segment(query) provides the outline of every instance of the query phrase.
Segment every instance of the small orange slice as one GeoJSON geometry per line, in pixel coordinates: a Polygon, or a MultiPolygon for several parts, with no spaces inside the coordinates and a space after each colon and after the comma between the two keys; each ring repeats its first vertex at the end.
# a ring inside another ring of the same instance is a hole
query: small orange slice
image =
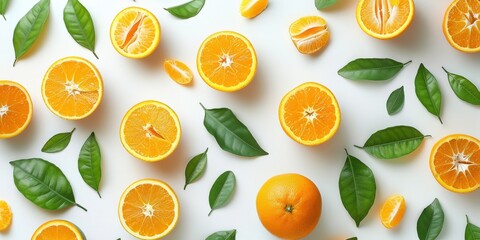
{"type": "Polygon", "coordinates": [[[5,230],[11,225],[12,217],[12,212],[10,207],[7,202],[3,201],[5,200],[0,200],[0,231],[4,231],[5,230]]]}
{"type": "Polygon", "coordinates": [[[257,66],[257,60],[255,51],[250,41],[239,33],[228,31],[222,31],[213,34],[203,41],[199,49],[197,56],[197,67],[200,75],[205,82],[211,87],[217,90],[228,92],[236,91],[241,89],[248,85],[252,80],[255,74],[257,66]]]}
{"type": "Polygon", "coordinates": [[[39,227],[34,233],[31,239],[34,240],[47,240],[45,239],[52,240],[84,240],[83,236],[79,229],[72,223],[64,220],[53,220],[46,222],[39,227]]]}
{"type": "Polygon", "coordinates": [[[57,61],[51,65],[44,77],[42,85],[42,97],[49,110],[59,117],[70,120],[76,120],[85,118],[94,112],[101,103],[103,95],[103,81],[101,75],[93,64],[87,60],[79,57],[67,57],[57,61]]]}
{"type": "Polygon", "coordinates": [[[240,5],[240,12],[243,17],[248,18],[253,18],[255,17],[265,10],[268,5],[269,0],[242,0],[241,4],[240,5]]]}
{"type": "Polygon", "coordinates": [[[179,84],[184,85],[190,84],[192,82],[193,78],[193,74],[189,67],[181,61],[170,59],[167,60],[165,60],[164,64],[164,68],[170,78],[179,84]]]}
{"type": "Polygon", "coordinates": [[[160,25],[156,17],[149,11],[145,9],[137,7],[128,7],[117,14],[111,25],[110,34],[111,41],[116,51],[125,57],[134,58],[143,58],[148,56],[153,53],[159,44],[161,37],[161,30],[160,25]]]}
{"type": "Polygon", "coordinates": [[[307,16],[299,19],[294,22],[290,25],[289,32],[292,41],[299,52],[303,54],[312,54],[317,52],[324,48],[327,44],[330,37],[330,33],[327,28],[326,21],[322,18],[318,16],[307,16]]]}
{"type": "Polygon", "coordinates": [[[406,205],[404,197],[400,195],[393,195],[386,200],[382,207],[380,211],[380,218],[382,223],[385,227],[389,229],[394,227],[398,225],[401,221],[404,215],[406,207],[406,205]]]}
{"type": "Polygon", "coordinates": [[[33,108],[30,96],[26,89],[18,83],[5,80],[0,80],[0,139],[5,138],[10,138],[18,135],[26,129],[31,120],[33,108]]]}
{"type": "Polygon", "coordinates": [[[176,194],[172,188],[165,182],[153,179],[142,179],[133,183],[125,190],[120,199],[118,210],[119,218],[122,225],[127,232],[136,238],[148,240],[159,239],[169,234],[175,227],[178,221],[180,208],[176,194]]]}
{"type": "Polygon", "coordinates": [[[340,111],[336,98],[328,88],[320,84],[312,82],[307,82],[293,89],[284,96],[279,107],[279,117],[282,128],[288,136],[299,143],[306,145],[318,145],[328,140],[333,137],[339,127],[341,118],[340,111]]]}
{"type": "Polygon", "coordinates": [[[480,187],[480,141],[474,137],[462,134],[454,134],[452,135],[448,135],[437,142],[432,149],[430,157],[430,168],[436,180],[445,188],[454,192],[461,193],[472,192],[480,187]]]}
{"type": "Polygon", "coordinates": [[[162,160],[169,156],[175,150],[179,143],[181,135],[181,129],[179,120],[175,112],[169,107],[163,103],[151,100],[139,103],[134,106],[127,112],[122,121],[120,129],[120,135],[121,141],[126,150],[133,156],[141,160],[149,162],[162,160]]]}
{"type": "Polygon", "coordinates": [[[380,39],[390,39],[398,36],[406,30],[413,20],[415,10],[413,0],[359,0],[356,11],[356,15],[357,21],[363,31],[373,37],[380,39]]]}
{"type": "Polygon", "coordinates": [[[445,36],[448,41],[454,48],[463,52],[480,52],[480,1],[476,0],[454,0],[445,12],[443,23],[443,31],[445,36]]]}

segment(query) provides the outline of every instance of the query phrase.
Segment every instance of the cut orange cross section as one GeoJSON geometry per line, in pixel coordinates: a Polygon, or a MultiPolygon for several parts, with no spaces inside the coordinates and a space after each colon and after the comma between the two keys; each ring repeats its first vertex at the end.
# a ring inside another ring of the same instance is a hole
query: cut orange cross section
{"type": "Polygon", "coordinates": [[[24,87],[18,83],[5,80],[0,80],[0,139],[5,138],[10,138],[16,136],[25,130],[31,120],[33,109],[30,95],[24,87]]]}
{"type": "Polygon", "coordinates": [[[317,52],[322,49],[326,46],[328,42],[330,37],[330,33],[328,30],[326,21],[322,18],[317,16],[307,16],[299,19],[292,23],[289,28],[289,33],[292,41],[299,52],[305,54],[312,54],[317,52]]]}
{"type": "Polygon", "coordinates": [[[446,11],[444,16],[443,29],[444,34],[449,43],[456,49],[465,52],[480,52],[480,1],[476,0],[455,0],[450,5],[446,11]]]}
{"type": "Polygon", "coordinates": [[[62,220],[53,220],[45,223],[40,226],[34,233],[31,239],[34,240],[84,240],[83,236],[79,229],[73,224],[70,222],[62,220]]]}

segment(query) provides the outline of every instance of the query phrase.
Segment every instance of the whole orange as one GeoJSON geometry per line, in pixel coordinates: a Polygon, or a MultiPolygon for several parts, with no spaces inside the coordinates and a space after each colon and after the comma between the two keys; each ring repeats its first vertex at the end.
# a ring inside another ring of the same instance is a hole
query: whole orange
{"type": "Polygon", "coordinates": [[[273,177],[266,181],[259,191],[257,196],[256,203],[257,212],[260,220],[265,228],[272,234],[284,239],[297,239],[305,237],[314,230],[321,216],[322,202],[321,195],[315,184],[309,179],[299,174],[282,174],[273,177]]]}

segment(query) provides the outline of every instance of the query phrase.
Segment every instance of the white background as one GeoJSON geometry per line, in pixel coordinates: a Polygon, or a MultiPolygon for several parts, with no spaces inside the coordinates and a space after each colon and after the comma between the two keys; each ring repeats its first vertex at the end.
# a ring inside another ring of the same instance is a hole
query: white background
{"type": "Polygon", "coordinates": [[[0,198],[10,203],[14,213],[13,223],[9,231],[0,234],[0,239],[27,240],[39,225],[50,219],[66,219],[78,225],[90,240],[105,239],[133,239],[120,225],[117,214],[117,203],[125,187],[140,178],[157,178],[168,182],[177,192],[181,206],[180,219],[176,228],[166,239],[188,240],[204,238],[215,231],[238,229],[237,239],[276,239],[263,228],[256,214],[255,199],[259,188],[267,179],[277,174],[293,172],[303,174],[315,182],[323,196],[323,212],[319,224],[307,239],[321,239],[334,240],[357,236],[361,239],[417,239],[416,222],[421,210],[438,197],[445,212],[445,224],[439,239],[463,239],[467,213],[473,223],[480,225],[479,193],[456,194],[443,189],[432,176],[428,164],[430,149],[437,140],[450,133],[464,133],[480,137],[479,108],[459,100],[451,90],[441,66],[467,77],[480,87],[479,70],[480,54],[464,54],[453,49],[444,38],[441,27],[443,15],[450,1],[417,0],[415,17],[412,24],[402,36],[389,41],[381,41],[368,36],[358,27],[355,17],[356,1],[342,0],[328,10],[317,12],[313,0],[291,1],[273,0],[262,14],[250,21],[241,17],[238,10],[240,0],[208,0],[199,16],[186,20],[177,19],[162,9],[183,2],[178,0],[101,0],[82,0],[94,19],[97,38],[96,49],[100,60],[74,42],[64,27],[63,8],[66,1],[52,0],[50,17],[41,37],[30,52],[13,67],[14,56],[12,34],[16,23],[37,1],[11,1],[6,15],[7,21],[0,20],[0,79],[19,81],[30,93],[35,107],[32,121],[24,133],[12,139],[0,140],[0,198]],[[55,60],[72,55],[90,59],[103,75],[105,87],[103,102],[95,113],[82,121],[61,120],[47,109],[41,97],[41,83],[44,73],[55,60]],[[278,104],[285,93],[307,80],[319,82],[330,88],[337,97],[342,113],[341,125],[335,137],[322,145],[314,147],[303,146],[288,138],[281,128],[277,116],[278,104]],[[121,119],[131,106],[146,99],[155,99],[166,103],[176,111],[181,121],[183,132],[179,147],[168,159],[157,163],[145,163],[130,156],[122,147],[118,134],[121,119]],[[195,63],[198,47],[207,36],[221,30],[235,30],[250,39],[257,52],[258,68],[254,81],[243,90],[233,93],[219,92],[208,87],[197,74],[195,63]],[[25,199],[15,188],[9,161],[31,157],[41,157],[51,161],[62,169],[72,184],[77,202],[89,209],[87,213],[76,207],[61,211],[44,211],[25,199]],[[158,17],[162,27],[162,39],[158,49],[148,58],[141,60],[127,59],[118,54],[111,45],[109,37],[110,22],[118,12],[127,6],[140,6],[149,9],[158,17]],[[269,152],[268,156],[249,159],[235,156],[221,150],[203,126],[203,113],[199,101],[209,108],[228,107],[247,125],[262,147],[269,152]],[[377,183],[377,198],[368,216],[358,229],[340,202],[338,178],[345,159],[344,148],[367,164],[374,172],[377,183]],[[378,160],[351,146],[363,143],[374,131],[395,125],[410,125],[433,137],[426,140],[413,154],[391,162],[378,160]],[[360,57],[388,57],[403,62],[414,60],[392,80],[384,82],[355,82],[341,78],[336,72],[349,61],[360,57]],[[325,18],[331,32],[330,42],[324,51],[314,57],[297,53],[288,35],[289,24],[305,15],[319,15],[325,18]],[[82,181],[77,169],[77,158],[81,146],[91,131],[95,131],[103,156],[103,177],[100,188],[102,199],[82,181]],[[440,124],[436,117],[427,112],[416,97],[413,84],[418,65],[423,62],[438,79],[443,95],[442,117],[445,124],[440,124]],[[215,211],[209,218],[208,192],[215,179],[226,170],[233,170],[237,177],[237,188],[228,206],[215,211]],[[406,214],[400,226],[393,230],[384,229],[377,215],[382,204],[391,194],[403,194],[407,202],[406,214]],[[195,73],[194,85],[189,87],[180,86],[168,78],[163,69],[163,60],[174,58],[185,62],[195,73]],[[184,169],[189,159],[209,147],[207,171],[201,179],[183,191],[184,169]],[[68,149],[58,154],[45,154],[39,151],[48,138],[57,133],[69,131],[77,127],[68,149]],[[388,116],[384,105],[388,95],[401,85],[405,86],[406,101],[403,110],[395,116],[388,116]]]}

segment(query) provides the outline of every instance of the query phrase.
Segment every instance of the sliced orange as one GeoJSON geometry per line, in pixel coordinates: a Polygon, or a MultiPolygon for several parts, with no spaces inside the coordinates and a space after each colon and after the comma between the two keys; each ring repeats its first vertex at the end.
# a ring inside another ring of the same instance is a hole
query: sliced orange
{"type": "Polygon", "coordinates": [[[164,68],[170,78],[179,84],[185,85],[191,83],[193,79],[193,74],[189,67],[187,65],[180,61],[172,59],[165,60],[164,67],[164,68]]]}
{"type": "Polygon", "coordinates": [[[454,48],[463,52],[480,52],[480,1],[476,0],[454,0],[445,12],[443,23],[443,32],[448,41],[454,48]]]}
{"type": "Polygon", "coordinates": [[[101,103],[103,95],[103,81],[101,76],[97,69],[92,63],[85,59],[73,56],[61,59],[52,64],[46,73],[43,80],[42,87],[42,97],[49,110],[58,116],[65,119],[72,120],[82,119],[93,113],[101,103]]]}
{"type": "Polygon", "coordinates": [[[0,200],[0,231],[2,231],[6,229],[10,226],[12,219],[12,212],[10,207],[7,202],[3,201],[5,200],[0,200]]]}
{"type": "Polygon", "coordinates": [[[362,30],[370,36],[380,39],[390,39],[398,36],[408,28],[414,18],[415,9],[413,0],[359,0],[356,11],[356,19],[362,30]]]}
{"type": "Polygon", "coordinates": [[[248,18],[253,18],[255,17],[265,10],[268,5],[268,0],[242,0],[241,4],[240,5],[240,12],[243,17],[248,18]]]}
{"type": "Polygon", "coordinates": [[[248,85],[252,80],[255,74],[257,66],[257,60],[255,51],[249,40],[239,33],[228,31],[222,31],[213,34],[204,40],[198,51],[197,58],[197,67],[200,75],[205,82],[211,87],[218,90],[228,92],[236,91],[241,89],[248,85]]]}
{"type": "Polygon", "coordinates": [[[289,32],[292,41],[299,52],[303,54],[312,54],[317,52],[324,48],[327,44],[330,37],[330,33],[327,27],[326,22],[324,19],[318,16],[307,16],[299,19],[294,22],[290,25],[289,32]]]}
{"type": "Polygon", "coordinates": [[[63,220],[53,220],[46,222],[39,227],[34,233],[31,239],[34,240],[84,240],[83,236],[81,232],[75,225],[70,222],[63,220]]]}
{"type": "Polygon", "coordinates": [[[123,193],[120,199],[118,210],[119,218],[122,225],[128,233],[137,238],[146,240],[155,239],[159,239],[169,234],[175,227],[178,221],[180,208],[176,194],[172,188],[166,183],[162,181],[154,179],[142,179],[131,184],[123,193]]]}
{"type": "Polygon", "coordinates": [[[181,135],[181,131],[180,122],[175,112],[170,107],[163,103],[151,100],[139,103],[134,106],[127,112],[122,121],[120,129],[120,135],[121,141],[126,150],[133,156],[141,160],[149,162],[162,160],[169,156],[175,150],[179,143],[181,135]]]}
{"type": "Polygon", "coordinates": [[[5,138],[10,138],[18,135],[26,129],[31,120],[33,108],[30,96],[26,89],[18,83],[5,80],[0,80],[0,139],[5,138]]]}
{"type": "Polygon", "coordinates": [[[282,128],[288,136],[299,143],[306,145],[318,145],[328,140],[333,137],[339,127],[341,118],[340,111],[336,98],[328,88],[320,84],[312,82],[307,82],[293,89],[284,96],[279,107],[279,117],[282,128]]]}
{"type": "Polygon", "coordinates": [[[404,215],[406,207],[405,199],[403,196],[399,195],[393,195],[386,200],[382,207],[380,211],[380,218],[382,223],[385,227],[389,229],[394,227],[398,225],[401,221],[404,215]]]}
{"type": "Polygon", "coordinates": [[[117,14],[111,25],[110,34],[111,41],[116,51],[125,57],[134,58],[143,58],[148,56],[153,53],[158,46],[161,38],[161,27],[156,17],[149,11],[143,8],[137,7],[128,7],[117,14]]]}
{"type": "Polygon", "coordinates": [[[453,192],[462,193],[472,192],[480,187],[480,141],[474,137],[462,134],[454,134],[452,135],[448,135],[437,142],[432,149],[430,157],[430,168],[436,180],[445,188],[453,192]]]}

